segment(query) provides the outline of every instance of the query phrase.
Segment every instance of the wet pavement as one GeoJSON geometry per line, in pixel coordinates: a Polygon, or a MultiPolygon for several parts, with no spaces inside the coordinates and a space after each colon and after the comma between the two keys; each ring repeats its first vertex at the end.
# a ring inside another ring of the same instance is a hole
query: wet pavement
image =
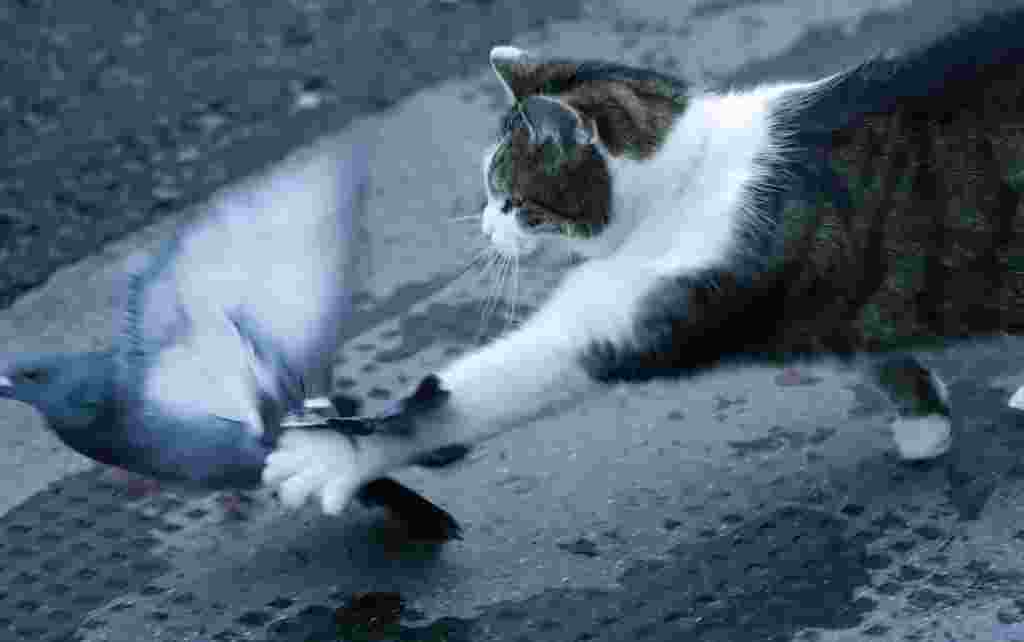
{"type": "MultiPolygon", "coordinates": [[[[939,461],[910,465],[897,461],[886,429],[890,409],[852,373],[823,364],[799,368],[800,375],[764,368],[716,372],[692,381],[616,387],[565,416],[550,417],[493,441],[450,472],[405,471],[400,477],[453,513],[465,527],[464,540],[440,546],[412,542],[387,514],[355,507],[338,519],[285,511],[264,493],[198,496],[151,488],[67,452],[25,406],[0,405],[0,641],[15,640],[425,640],[648,640],[681,641],[1024,640],[1024,417],[1004,404],[1024,379],[1024,341],[1008,339],[953,347],[925,357],[952,389],[956,447],[939,461]]],[[[182,176],[174,183],[190,193],[134,225],[139,229],[91,252],[105,234],[62,246],[57,228],[40,228],[45,247],[68,247],[38,274],[62,265],[41,288],[5,290],[25,293],[0,313],[0,350],[104,346],[119,299],[118,265],[133,251],[157,243],[190,214],[184,206],[225,180],[324,130],[376,143],[369,222],[362,239],[366,288],[336,370],[336,385],[373,410],[401,393],[419,377],[538,305],[564,268],[548,264],[522,266],[514,306],[486,306],[485,295],[503,288],[483,275],[454,276],[482,245],[473,222],[447,220],[475,213],[482,200],[478,156],[495,128],[503,94],[484,66],[488,46],[504,41],[541,52],[620,59],[708,79],[748,82],[828,73],[871,52],[928,38],[993,2],[653,2],[610,0],[569,8],[543,25],[524,3],[420,2],[419,15],[464,15],[466,23],[443,23],[473,44],[465,52],[437,44],[421,67],[439,75],[390,86],[388,106],[351,98],[292,113],[287,102],[267,111],[263,133],[241,138],[219,152],[201,150],[193,162],[227,169],[200,186],[182,176]],[[475,32],[463,11],[494,15],[475,32]]],[[[386,56],[367,57],[373,64],[329,63],[332,87],[349,86],[348,95],[375,96],[366,78],[390,73],[386,56]]],[[[49,174],[84,181],[75,154],[61,154],[58,133],[41,132],[37,161],[49,174]]],[[[348,3],[274,5],[309,21],[348,3]]],[[[6,252],[0,278],[11,279],[38,254],[6,252]]],[[[151,14],[184,21],[188,3],[153,3],[151,14]]],[[[168,160],[190,147],[187,138],[154,143],[168,160]]],[[[233,50],[238,82],[247,85],[241,63],[258,55],[255,46],[233,50]]],[[[60,188],[52,181],[31,189],[33,204],[56,198],[60,188]]],[[[240,110],[257,109],[255,96],[225,87],[240,110]]],[[[55,127],[90,143],[74,114],[55,127]]],[[[11,149],[32,150],[32,134],[9,134],[11,149]]],[[[48,3],[20,3],[7,11],[52,13],[48,3]]],[[[238,14],[210,29],[230,40],[238,14]]],[[[4,185],[21,180],[21,166],[10,160],[4,185]]],[[[387,3],[359,3],[373,9],[384,30],[387,3]]],[[[154,127],[141,105],[135,132],[154,127]]],[[[349,45],[335,41],[320,52],[345,51],[349,45]]],[[[250,19],[250,35],[272,23],[250,19]]],[[[103,170],[127,177],[117,160],[103,170]]],[[[140,187],[138,199],[160,198],[140,187]]]]}

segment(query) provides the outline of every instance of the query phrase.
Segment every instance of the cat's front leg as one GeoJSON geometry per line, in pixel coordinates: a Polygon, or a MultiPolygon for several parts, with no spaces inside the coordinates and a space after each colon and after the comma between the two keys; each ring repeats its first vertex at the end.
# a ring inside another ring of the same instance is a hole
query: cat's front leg
{"type": "MultiPolygon", "coordinates": [[[[263,483],[276,488],[283,505],[297,508],[313,496],[319,497],[324,513],[337,514],[358,493],[365,494],[368,487],[380,481],[385,473],[394,467],[390,462],[400,460],[412,435],[434,419],[432,415],[442,411],[449,394],[441,388],[437,375],[427,375],[412,393],[381,414],[367,417],[326,418],[313,427],[293,428],[284,432],[266,462],[263,474],[263,483]]],[[[425,454],[421,463],[428,466],[446,456],[443,464],[453,463],[468,451],[450,448],[425,454]]]]}
{"type": "Polygon", "coordinates": [[[336,423],[333,429],[293,429],[285,432],[263,471],[265,483],[277,489],[284,504],[299,505],[316,498],[325,512],[333,514],[340,512],[364,483],[408,465],[437,465],[437,454],[464,453],[467,447],[544,414],[563,410],[579,402],[589,391],[600,386],[583,367],[581,356],[595,342],[620,343],[629,339],[635,314],[634,306],[646,290],[644,283],[635,282],[613,266],[594,261],[574,271],[543,308],[519,329],[454,361],[434,376],[425,378],[416,391],[383,416],[336,423]]]}

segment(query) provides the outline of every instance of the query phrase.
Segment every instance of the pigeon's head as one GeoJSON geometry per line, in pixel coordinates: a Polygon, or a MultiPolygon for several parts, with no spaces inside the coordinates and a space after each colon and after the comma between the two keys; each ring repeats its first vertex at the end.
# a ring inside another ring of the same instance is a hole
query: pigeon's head
{"type": "Polygon", "coordinates": [[[110,355],[103,353],[82,353],[78,354],[54,354],[26,357],[0,362],[0,398],[14,399],[32,406],[45,417],[50,427],[63,438],[79,430],[90,428],[106,408],[105,404],[109,398],[110,355]]]}

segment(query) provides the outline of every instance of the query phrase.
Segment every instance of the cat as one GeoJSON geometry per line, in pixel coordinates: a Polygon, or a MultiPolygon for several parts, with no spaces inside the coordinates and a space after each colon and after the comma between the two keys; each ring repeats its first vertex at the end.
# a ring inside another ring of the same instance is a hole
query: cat
{"type": "Polygon", "coordinates": [[[1018,333],[1024,329],[1024,30],[1024,9],[986,16],[923,47],[890,58],[878,57],[820,80],[721,90],[704,89],[668,75],[615,63],[543,59],[511,46],[494,47],[489,59],[512,104],[502,120],[498,140],[484,153],[482,233],[505,256],[528,257],[546,246],[564,247],[584,259],[529,319],[487,345],[454,360],[385,415],[351,419],[330,430],[291,430],[267,462],[264,478],[294,505],[316,496],[327,513],[339,512],[361,482],[440,452],[430,465],[445,465],[462,457],[470,445],[548,412],[569,408],[606,384],[688,376],[728,362],[778,363],[830,355],[864,368],[899,410],[891,426],[900,457],[908,460],[933,459],[951,448],[950,399],[945,384],[910,352],[954,338],[1018,333]]]}

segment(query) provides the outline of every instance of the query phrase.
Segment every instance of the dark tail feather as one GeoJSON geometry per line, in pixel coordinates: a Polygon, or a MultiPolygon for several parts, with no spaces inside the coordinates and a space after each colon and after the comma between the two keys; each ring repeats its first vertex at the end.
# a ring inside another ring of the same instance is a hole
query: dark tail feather
{"type": "Polygon", "coordinates": [[[462,539],[462,529],[456,520],[446,511],[411,489],[391,478],[384,477],[369,482],[358,491],[357,496],[360,502],[369,507],[386,507],[407,525],[410,536],[417,540],[436,541],[446,541],[454,539],[462,539]]]}

